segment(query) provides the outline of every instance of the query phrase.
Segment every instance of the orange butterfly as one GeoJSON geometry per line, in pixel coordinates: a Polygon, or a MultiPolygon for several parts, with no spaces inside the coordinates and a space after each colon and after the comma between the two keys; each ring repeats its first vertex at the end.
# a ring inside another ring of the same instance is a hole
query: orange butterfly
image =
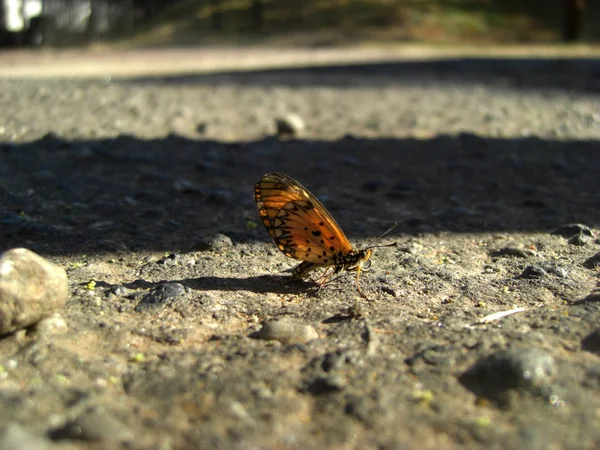
{"type": "MultiPolygon", "coordinates": [[[[291,271],[294,278],[301,279],[312,271],[321,267],[327,268],[318,281],[321,287],[331,275],[344,271],[357,271],[356,284],[358,292],[363,296],[359,283],[359,277],[362,266],[371,256],[373,245],[361,250],[355,250],[335,220],[318,199],[297,181],[286,175],[278,173],[265,174],[254,188],[255,198],[261,220],[277,246],[285,255],[303,261],[291,271]]],[[[376,240],[387,234],[395,228],[395,224],[376,240]]]]}

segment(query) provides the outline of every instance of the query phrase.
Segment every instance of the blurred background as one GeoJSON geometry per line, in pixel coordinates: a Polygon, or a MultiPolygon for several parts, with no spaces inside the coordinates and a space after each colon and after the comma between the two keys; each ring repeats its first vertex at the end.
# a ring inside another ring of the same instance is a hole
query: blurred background
{"type": "Polygon", "coordinates": [[[190,46],[240,43],[309,46],[321,46],[369,43],[389,43],[420,42],[446,44],[473,43],[477,44],[582,42],[591,43],[600,40],[600,0],[284,0],[0,0],[0,42],[3,47],[55,47],[109,44],[139,47],[190,46]]]}

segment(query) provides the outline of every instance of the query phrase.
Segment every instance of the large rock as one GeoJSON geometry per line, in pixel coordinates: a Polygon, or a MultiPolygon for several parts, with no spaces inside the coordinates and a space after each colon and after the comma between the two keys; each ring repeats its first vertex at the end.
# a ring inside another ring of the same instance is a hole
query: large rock
{"type": "Polygon", "coordinates": [[[56,310],[63,307],[68,296],[68,279],[64,270],[33,252],[22,247],[4,252],[0,257],[0,336],[29,326],[52,314],[56,310]]]}

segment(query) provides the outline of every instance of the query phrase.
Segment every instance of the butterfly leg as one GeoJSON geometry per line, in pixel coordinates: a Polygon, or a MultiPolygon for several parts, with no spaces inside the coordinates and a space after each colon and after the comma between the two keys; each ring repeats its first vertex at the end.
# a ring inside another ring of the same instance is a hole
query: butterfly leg
{"type": "Polygon", "coordinates": [[[329,279],[334,273],[338,273],[334,266],[329,266],[323,273],[319,278],[316,283],[320,286],[317,292],[319,292],[323,286],[329,279]]]}
{"type": "Polygon", "coordinates": [[[363,292],[360,287],[359,280],[359,278],[361,270],[362,269],[360,263],[355,269],[357,273],[356,276],[356,286],[357,290],[361,296],[362,297],[366,299],[367,297],[363,292]]]}
{"type": "Polygon", "coordinates": [[[370,260],[369,263],[366,267],[363,267],[360,262],[354,266],[348,267],[345,268],[346,271],[355,271],[356,273],[356,288],[360,295],[362,297],[366,299],[368,298],[364,293],[360,287],[359,279],[361,271],[366,271],[369,269],[370,265],[370,260]]]}

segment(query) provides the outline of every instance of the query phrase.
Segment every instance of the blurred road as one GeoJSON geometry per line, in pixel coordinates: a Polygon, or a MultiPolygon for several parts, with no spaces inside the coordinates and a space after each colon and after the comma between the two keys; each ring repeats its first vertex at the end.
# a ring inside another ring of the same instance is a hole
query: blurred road
{"type": "Polygon", "coordinates": [[[106,76],[117,77],[207,73],[226,70],[244,70],[312,66],[374,62],[385,62],[470,57],[502,58],[507,57],[535,58],[539,57],[572,58],[597,58],[600,54],[600,46],[535,46],[489,47],[474,46],[466,47],[435,47],[416,45],[400,45],[396,46],[377,46],[321,48],[231,47],[151,49],[135,49],[119,50],[104,48],[58,50],[17,50],[0,52],[0,77],[20,78],[51,77],[89,77],[106,76]]]}

